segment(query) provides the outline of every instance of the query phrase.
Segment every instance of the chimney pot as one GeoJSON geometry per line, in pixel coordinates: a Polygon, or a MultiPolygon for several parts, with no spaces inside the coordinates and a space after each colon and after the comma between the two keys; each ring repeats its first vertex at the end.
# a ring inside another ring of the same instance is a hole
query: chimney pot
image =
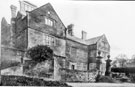
{"type": "Polygon", "coordinates": [[[82,39],[85,40],[86,40],[87,32],[83,31],[82,32],[82,39]]]}
{"type": "Polygon", "coordinates": [[[14,18],[16,17],[16,13],[17,7],[13,5],[10,6],[11,10],[11,17],[14,18]]]}

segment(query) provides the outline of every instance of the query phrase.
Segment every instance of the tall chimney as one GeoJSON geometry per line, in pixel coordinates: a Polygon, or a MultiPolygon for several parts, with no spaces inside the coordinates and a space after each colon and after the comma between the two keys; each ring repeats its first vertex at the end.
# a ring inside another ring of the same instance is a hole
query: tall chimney
{"type": "Polygon", "coordinates": [[[86,40],[87,33],[84,31],[82,31],[82,39],[85,40],[86,40]]]}
{"type": "Polygon", "coordinates": [[[13,5],[10,6],[11,10],[11,17],[14,18],[16,17],[16,13],[17,7],[13,5]]]}

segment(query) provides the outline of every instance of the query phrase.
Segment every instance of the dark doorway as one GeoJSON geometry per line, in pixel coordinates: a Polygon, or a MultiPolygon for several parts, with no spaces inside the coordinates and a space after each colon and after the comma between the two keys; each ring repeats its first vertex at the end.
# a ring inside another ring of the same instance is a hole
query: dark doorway
{"type": "Polygon", "coordinates": [[[75,69],[75,65],[73,65],[71,67],[73,71],[75,69]]]}

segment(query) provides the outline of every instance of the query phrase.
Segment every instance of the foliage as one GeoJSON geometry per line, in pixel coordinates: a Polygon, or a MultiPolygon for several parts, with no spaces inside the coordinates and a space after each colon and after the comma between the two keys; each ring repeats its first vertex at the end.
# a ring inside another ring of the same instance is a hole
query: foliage
{"type": "Polygon", "coordinates": [[[33,78],[22,76],[17,76],[12,75],[8,76],[2,76],[2,86],[55,86],[68,87],[72,87],[63,82],[55,81],[46,81],[42,79],[37,78],[33,78]]]}
{"type": "Polygon", "coordinates": [[[135,74],[130,74],[131,81],[134,83],[135,83],[135,74]]]}
{"type": "Polygon", "coordinates": [[[36,46],[31,48],[27,50],[27,56],[31,58],[33,61],[40,62],[47,60],[51,60],[53,57],[53,51],[50,47],[43,45],[38,45],[36,46]]]}
{"type": "Polygon", "coordinates": [[[127,58],[128,59],[126,55],[125,54],[121,54],[119,55],[118,55],[112,63],[112,66],[119,67],[125,67],[127,62],[127,58]]]}
{"type": "Polygon", "coordinates": [[[135,53],[133,56],[132,54],[131,63],[135,63],[135,53]]]}
{"type": "Polygon", "coordinates": [[[53,74],[54,69],[53,68],[49,63],[48,65],[48,61],[44,61],[46,62],[42,62],[37,64],[33,67],[29,67],[28,69],[24,69],[26,75],[33,76],[41,77],[45,77],[50,78],[53,74]]]}
{"type": "Polygon", "coordinates": [[[111,68],[112,73],[113,72],[126,73],[135,73],[135,67],[117,67],[115,68],[111,68]]]}
{"type": "Polygon", "coordinates": [[[102,76],[100,77],[99,77],[97,82],[104,82],[115,83],[115,80],[108,76],[102,76]]]}

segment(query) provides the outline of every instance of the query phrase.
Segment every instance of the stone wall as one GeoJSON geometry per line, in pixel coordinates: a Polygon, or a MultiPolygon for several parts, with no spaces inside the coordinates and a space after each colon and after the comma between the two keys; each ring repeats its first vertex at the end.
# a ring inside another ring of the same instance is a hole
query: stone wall
{"type": "Polygon", "coordinates": [[[45,33],[38,31],[37,31],[33,29],[28,28],[28,48],[34,47],[34,46],[42,44],[41,45],[45,44],[43,42],[43,34],[45,33]]]}
{"type": "Polygon", "coordinates": [[[70,65],[71,67],[72,63],[74,64],[76,69],[87,70],[87,66],[88,56],[88,49],[86,45],[82,44],[79,43],[71,40],[66,40],[66,55],[67,59],[70,63],[69,62],[70,66],[69,64],[69,70],[71,68],[70,65]]]}
{"type": "Polygon", "coordinates": [[[8,68],[14,66],[16,66],[21,63],[21,56],[16,53],[20,52],[18,50],[14,48],[8,47],[1,45],[2,46],[1,49],[1,64],[0,68],[3,69],[8,68]]]}
{"type": "Polygon", "coordinates": [[[95,79],[97,75],[97,71],[85,71],[73,70],[65,69],[61,69],[61,79],[62,81],[73,82],[95,82],[95,79]]]}
{"type": "Polygon", "coordinates": [[[92,69],[96,68],[96,63],[97,49],[97,44],[91,44],[93,45],[89,45],[88,48],[89,52],[88,50],[88,70],[92,70],[92,69]]]}
{"type": "Polygon", "coordinates": [[[11,44],[10,45],[11,41],[11,25],[7,23],[6,19],[4,18],[2,18],[1,25],[1,45],[10,46],[11,44]]]}
{"type": "Polygon", "coordinates": [[[37,45],[49,45],[50,47],[53,51],[55,55],[57,55],[65,57],[65,49],[66,45],[65,47],[66,43],[65,40],[61,38],[56,37],[51,35],[49,35],[46,33],[33,29],[29,28],[28,31],[28,48],[30,48],[37,45]]]}
{"type": "Polygon", "coordinates": [[[63,24],[55,11],[51,5],[51,3],[50,5],[49,3],[45,5],[40,7],[39,8],[34,10],[31,12],[30,11],[29,18],[29,27],[33,29],[36,29],[40,31],[48,33],[48,34],[60,37],[64,37],[65,35],[65,28],[64,24],[63,24]],[[45,22],[45,17],[46,17],[53,22],[53,26],[46,25],[45,22]]]}
{"type": "Polygon", "coordinates": [[[21,65],[17,66],[11,67],[1,70],[1,75],[23,75],[23,67],[21,65]]]}
{"type": "Polygon", "coordinates": [[[54,74],[53,75],[54,71],[54,67],[53,60],[48,61],[47,59],[46,61],[39,63],[37,63],[31,60],[26,60],[24,66],[23,67],[23,71],[24,75],[36,77],[37,77],[41,78],[39,77],[46,78],[53,78],[54,74]]]}
{"type": "Polygon", "coordinates": [[[27,43],[28,45],[27,40],[27,30],[23,30],[25,31],[21,32],[21,34],[16,37],[16,45],[15,45],[17,49],[25,51],[27,48],[27,43]]]}
{"type": "Polygon", "coordinates": [[[60,69],[63,68],[63,61],[61,60],[65,59],[58,56],[54,56],[54,58],[53,56],[54,60],[42,62],[37,64],[34,62],[30,60],[26,60],[24,66],[23,71],[24,69],[24,75],[30,76],[37,77],[45,79],[52,79],[56,81],[56,80],[59,81],[61,80],[61,76],[60,69]]]}
{"type": "Polygon", "coordinates": [[[61,79],[60,68],[62,67],[61,63],[62,65],[62,61],[59,61],[62,59],[58,57],[54,57],[54,79],[58,81],[61,79]]]}
{"type": "MultiPolygon", "coordinates": [[[[13,44],[14,35],[13,37],[14,30],[12,26],[12,24],[8,24],[5,18],[3,18],[1,22],[1,62],[0,69],[2,70],[9,71],[4,69],[6,69],[11,67],[16,66],[21,63],[21,56],[16,53],[21,52],[23,52],[19,50],[14,47],[14,42],[13,44]]],[[[23,43],[21,42],[21,44],[25,44],[23,43]]]]}
{"type": "MultiPolygon", "coordinates": [[[[19,15],[17,15],[17,18],[16,18],[15,25],[17,26],[15,28],[14,38],[15,38],[15,46],[17,49],[24,50],[27,48],[27,17],[25,17],[22,19],[22,15],[20,14],[20,16],[19,15]]],[[[18,13],[19,14],[19,13],[18,13]]]]}

